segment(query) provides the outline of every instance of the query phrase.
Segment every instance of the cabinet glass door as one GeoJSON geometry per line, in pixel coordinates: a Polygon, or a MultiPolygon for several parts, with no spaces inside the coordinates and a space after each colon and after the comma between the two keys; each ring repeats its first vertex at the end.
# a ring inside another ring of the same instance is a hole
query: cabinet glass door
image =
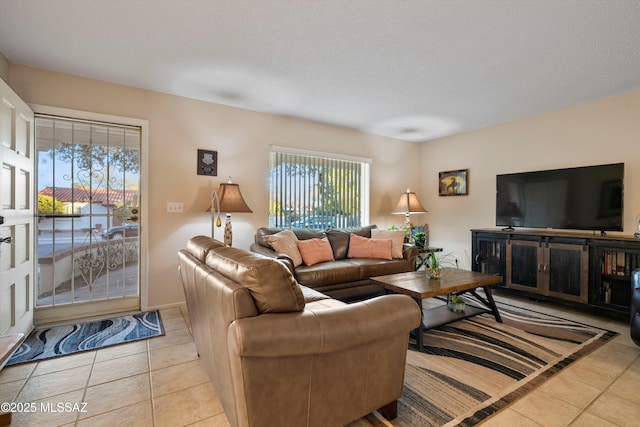
{"type": "Polygon", "coordinates": [[[549,295],[582,302],[587,302],[588,296],[588,250],[586,246],[579,245],[550,243],[545,255],[545,265],[548,271],[548,293],[549,295]]]}
{"type": "Polygon", "coordinates": [[[528,290],[536,292],[541,288],[540,277],[538,273],[542,268],[542,250],[540,242],[530,241],[512,241],[508,244],[507,257],[507,286],[512,288],[528,290]]]}

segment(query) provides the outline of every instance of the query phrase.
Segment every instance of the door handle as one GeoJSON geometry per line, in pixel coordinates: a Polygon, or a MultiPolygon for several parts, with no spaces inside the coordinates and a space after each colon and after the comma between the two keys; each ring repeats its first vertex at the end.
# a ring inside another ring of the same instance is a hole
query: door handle
{"type": "Polygon", "coordinates": [[[6,243],[11,244],[12,242],[12,237],[10,236],[8,237],[0,238],[0,243],[6,243]]]}

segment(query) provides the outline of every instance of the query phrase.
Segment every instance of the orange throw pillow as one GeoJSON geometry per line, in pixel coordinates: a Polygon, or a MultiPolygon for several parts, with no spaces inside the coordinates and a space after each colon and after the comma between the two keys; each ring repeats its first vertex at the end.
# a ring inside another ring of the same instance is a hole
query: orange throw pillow
{"type": "Polygon", "coordinates": [[[350,240],[348,254],[348,258],[371,258],[391,260],[392,258],[392,241],[389,239],[372,239],[356,235],[352,233],[350,236],[350,240]]]}
{"type": "Polygon", "coordinates": [[[327,237],[321,239],[317,238],[302,240],[298,240],[297,244],[304,263],[309,266],[327,261],[334,261],[333,251],[327,237]]]}

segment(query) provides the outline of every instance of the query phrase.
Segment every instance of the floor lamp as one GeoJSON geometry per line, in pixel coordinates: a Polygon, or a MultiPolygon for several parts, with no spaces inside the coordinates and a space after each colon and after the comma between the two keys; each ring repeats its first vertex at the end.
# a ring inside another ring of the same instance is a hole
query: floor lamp
{"type": "Polygon", "coordinates": [[[243,198],[238,184],[231,183],[231,179],[226,183],[221,183],[217,191],[212,191],[211,208],[211,236],[213,239],[215,227],[221,227],[220,212],[226,212],[226,218],[224,234],[224,243],[230,247],[232,244],[232,236],[231,213],[252,213],[252,211],[248,206],[243,198]]]}

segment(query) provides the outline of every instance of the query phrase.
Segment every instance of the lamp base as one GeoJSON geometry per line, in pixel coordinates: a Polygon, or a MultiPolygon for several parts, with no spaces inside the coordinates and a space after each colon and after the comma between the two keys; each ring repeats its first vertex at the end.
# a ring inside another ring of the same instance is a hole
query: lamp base
{"type": "Polygon", "coordinates": [[[232,234],[231,215],[227,213],[226,218],[224,233],[224,241],[225,245],[230,246],[232,246],[232,234]]]}

